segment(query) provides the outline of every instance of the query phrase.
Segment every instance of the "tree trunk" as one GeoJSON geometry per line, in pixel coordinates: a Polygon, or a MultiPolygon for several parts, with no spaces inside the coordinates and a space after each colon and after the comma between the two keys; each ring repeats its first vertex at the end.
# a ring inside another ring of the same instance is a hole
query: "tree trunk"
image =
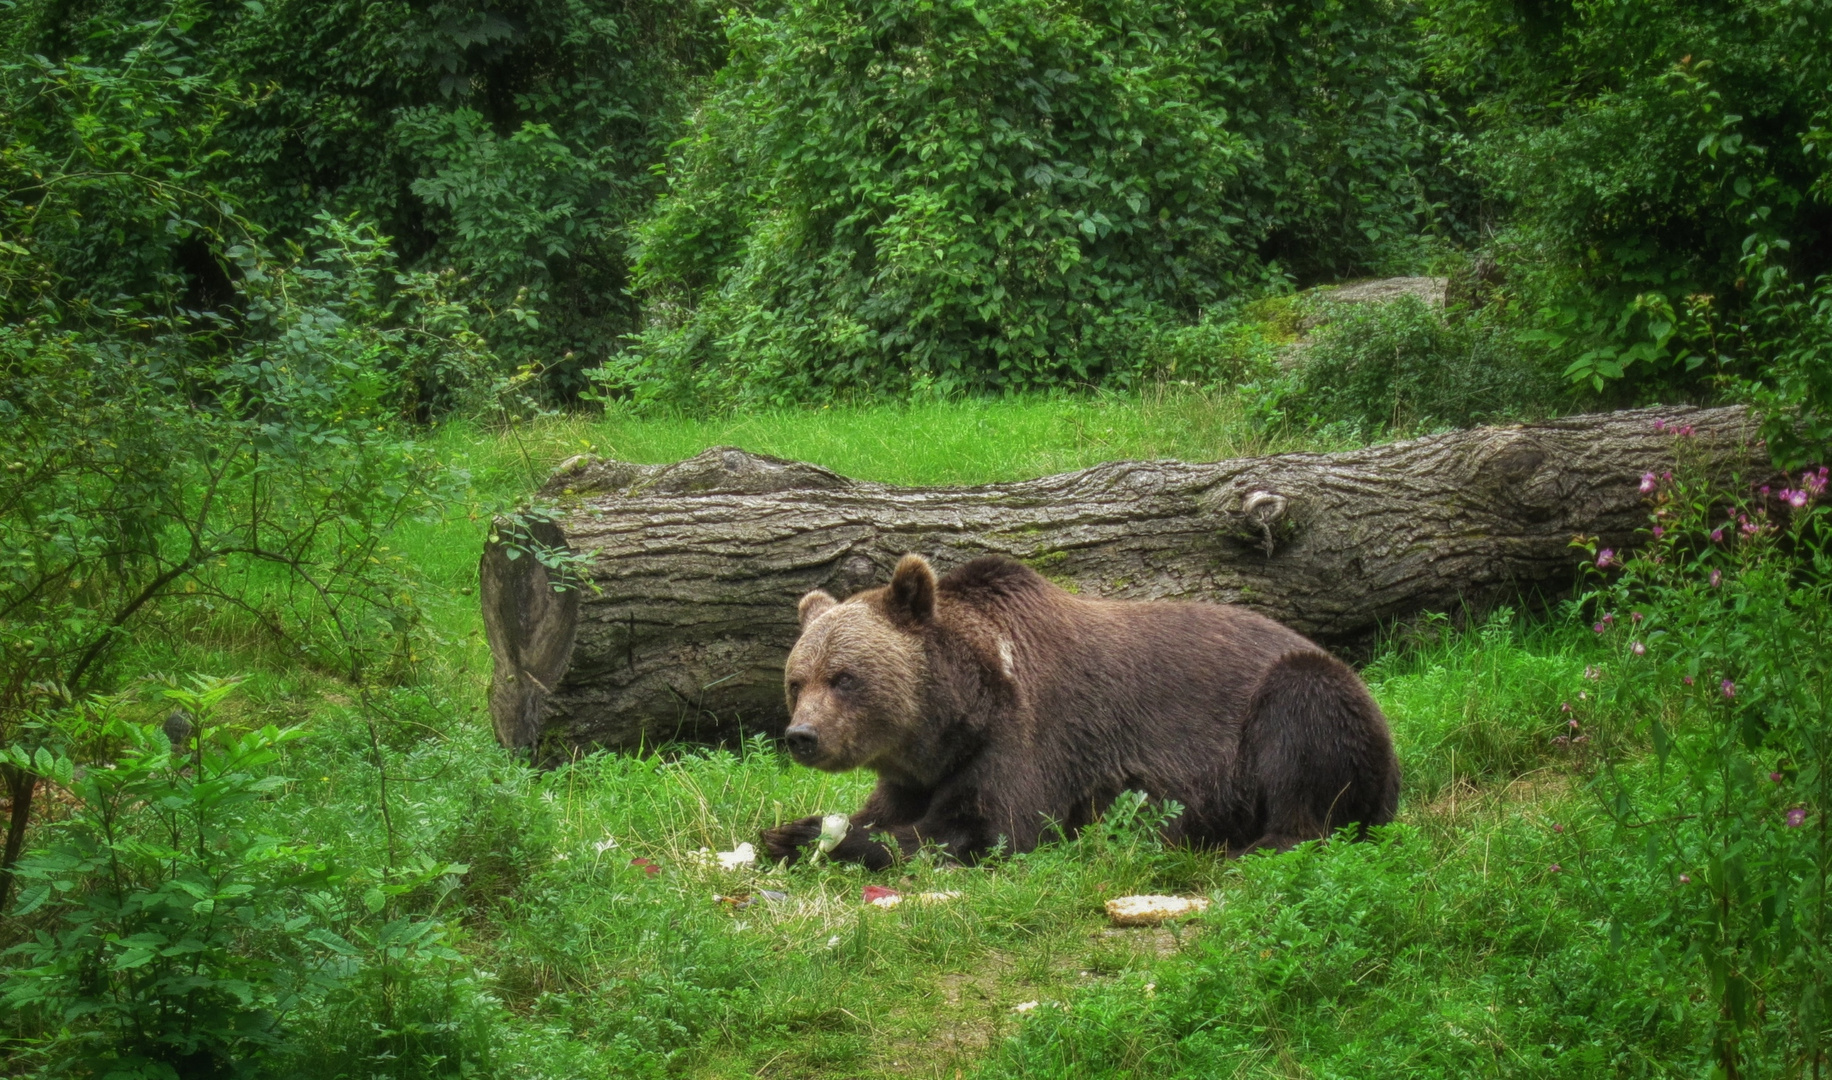
{"type": "Polygon", "coordinates": [[[967,488],[902,488],[847,479],[821,468],[718,447],[676,464],[650,467],[579,457],[564,463],[543,490],[561,508],[551,521],[500,522],[481,560],[482,604],[495,666],[490,707],[501,743],[553,756],[593,746],[632,748],[676,740],[729,741],[786,723],[780,671],[797,634],[796,600],[815,587],[841,596],[885,581],[903,552],[925,553],[940,572],[987,552],[1021,559],[1070,590],[1106,597],[1199,599],[1250,606],[1333,647],[1362,647],[1385,625],[1418,612],[1475,609],[1530,593],[1563,593],[1574,581],[1573,537],[1592,536],[1617,549],[1631,547],[1649,523],[1639,478],[1685,464],[1726,480],[1770,471],[1747,410],[1679,407],[1577,417],[1518,427],[1476,429],[1330,455],[1300,453],[1214,463],[1118,462],[1042,479],[967,488]]]}
{"type": "Polygon", "coordinates": [[[38,777],[32,771],[9,765],[0,765],[0,780],[4,785],[9,800],[8,823],[3,854],[0,854],[0,913],[6,910],[11,899],[15,868],[21,854],[30,819],[32,804],[38,777]]]}

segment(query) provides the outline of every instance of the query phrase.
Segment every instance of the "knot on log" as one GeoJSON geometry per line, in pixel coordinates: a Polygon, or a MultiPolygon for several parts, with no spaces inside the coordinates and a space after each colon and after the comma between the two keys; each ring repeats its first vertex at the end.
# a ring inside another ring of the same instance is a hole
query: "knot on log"
{"type": "Polygon", "coordinates": [[[1470,487],[1512,511],[1525,521],[1537,523],[1551,520],[1567,507],[1571,497],[1570,484],[1565,472],[1554,459],[1555,453],[1530,432],[1504,429],[1472,447],[1470,487]]]}
{"type": "Polygon", "coordinates": [[[1288,541],[1296,528],[1288,514],[1290,503],[1286,496],[1269,490],[1253,490],[1244,495],[1237,510],[1224,512],[1225,523],[1223,531],[1232,538],[1259,547],[1268,559],[1274,554],[1279,544],[1288,541]]]}

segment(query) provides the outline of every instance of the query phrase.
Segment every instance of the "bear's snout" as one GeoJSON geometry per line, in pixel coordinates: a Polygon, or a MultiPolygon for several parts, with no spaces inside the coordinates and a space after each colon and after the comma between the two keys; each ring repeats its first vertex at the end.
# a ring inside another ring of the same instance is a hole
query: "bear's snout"
{"type": "Polygon", "coordinates": [[[798,724],[788,728],[784,734],[784,740],[792,755],[801,763],[805,765],[811,764],[818,756],[819,748],[819,735],[813,727],[803,724],[798,724]]]}

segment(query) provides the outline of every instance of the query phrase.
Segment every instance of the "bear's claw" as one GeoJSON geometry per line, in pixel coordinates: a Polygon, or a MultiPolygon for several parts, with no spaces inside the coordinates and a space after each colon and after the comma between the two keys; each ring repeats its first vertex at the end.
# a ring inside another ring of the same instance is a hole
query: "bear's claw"
{"type": "Polygon", "coordinates": [[[821,816],[813,815],[762,831],[761,836],[762,844],[772,863],[787,859],[791,864],[799,859],[802,848],[817,841],[821,834],[821,816]]]}

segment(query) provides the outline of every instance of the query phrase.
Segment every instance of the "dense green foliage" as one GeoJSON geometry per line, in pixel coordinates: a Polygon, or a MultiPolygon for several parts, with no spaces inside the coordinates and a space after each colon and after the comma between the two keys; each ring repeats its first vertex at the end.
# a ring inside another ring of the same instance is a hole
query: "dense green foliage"
{"type": "Polygon", "coordinates": [[[1446,178],[1438,174],[1431,111],[1402,31],[1373,3],[1268,6],[1219,0],[1176,8],[1143,0],[952,0],[931,4],[810,0],[727,21],[733,52],[672,167],[672,185],[640,232],[639,284],[656,317],[613,383],[637,395],[685,387],[719,399],[754,393],[793,400],[828,395],[835,387],[997,389],[1130,379],[1143,330],[1270,281],[1369,268],[1437,224],[1446,178]]]}
{"type": "MultiPolygon", "coordinates": [[[[6,184],[18,234],[0,257],[53,292],[64,318],[97,306],[235,314],[236,243],[298,241],[324,212],[376,227],[407,270],[432,272],[485,340],[499,378],[517,371],[536,400],[570,400],[594,373],[608,396],[691,407],[793,402],[866,392],[951,392],[1242,376],[1230,349],[1166,349],[1184,328],[1230,325],[1243,298],[1347,276],[1437,270],[1457,277],[1459,299],[1495,309],[1473,349],[1530,344],[1520,360],[1616,397],[1755,395],[1780,412],[1826,413],[1825,336],[1831,81],[1824,50],[1832,9],[1820,2],[1514,4],[1513,0],[1214,0],[1183,8],[1129,0],[812,0],[714,8],[629,2],[614,4],[11,3],[5,65],[6,184]]],[[[411,408],[422,419],[461,405],[467,388],[423,371],[411,408]]],[[[1532,391],[1498,400],[1501,411],[1545,408],[1535,371],[1532,391]]]]}
{"type": "Polygon", "coordinates": [[[230,314],[237,270],[224,242],[183,219],[213,222],[228,208],[277,240],[300,239],[321,213],[352,216],[389,236],[405,267],[449,273],[451,292],[472,306],[498,354],[512,365],[540,365],[556,394],[576,392],[578,369],[602,360],[619,335],[634,329],[623,228],[646,207],[656,185],[652,169],[671,138],[689,80],[718,61],[710,7],[672,3],[382,4],[147,2],[7,3],[4,124],[10,198],[35,205],[28,246],[59,270],[67,299],[107,304],[120,294],[154,304],[230,314]],[[87,175],[86,198],[72,199],[59,174],[87,175]]]}
{"type": "Polygon", "coordinates": [[[1692,296],[1708,296],[1710,310],[1736,318],[1758,286],[1744,261],[1753,254],[1777,257],[1802,281],[1832,270],[1832,208],[1827,205],[1826,127],[1832,105],[1832,69],[1823,45],[1832,26],[1832,6],[1814,2],[1502,4],[1453,0],[1435,6],[1428,17],[1433,69],[1446,89],[1471,104],[1487,192],[1509,205],[1496,245],[1529,287],[1568,333],[1599,350],[1584,362],[1610,375],[1616,363],[1683,363],[1693,351],[1715,360],[1718,349],[1695,333],[1674,335],[1672,315],[1692,296]],[[1757,254],[1754,243],[1779,240],[1780,248],[1757,254]]]}
{"type": "Polygon", "coordinates": [[[1333,318],[1322,326],[1288,373],[1272,374],[1263,380],[1260,407],[1268,421],[1347,425],[1360,432],[1402,431],[1441,426],[1463,427],[1554,410],[1561,394],[1556,376],[1527,352],[1492,307],[1472,314],[1454,313],[1448,318],[1410,296],[1394,302],[1332,311],[1326,299],[1317,306],[1333,318]]]}

